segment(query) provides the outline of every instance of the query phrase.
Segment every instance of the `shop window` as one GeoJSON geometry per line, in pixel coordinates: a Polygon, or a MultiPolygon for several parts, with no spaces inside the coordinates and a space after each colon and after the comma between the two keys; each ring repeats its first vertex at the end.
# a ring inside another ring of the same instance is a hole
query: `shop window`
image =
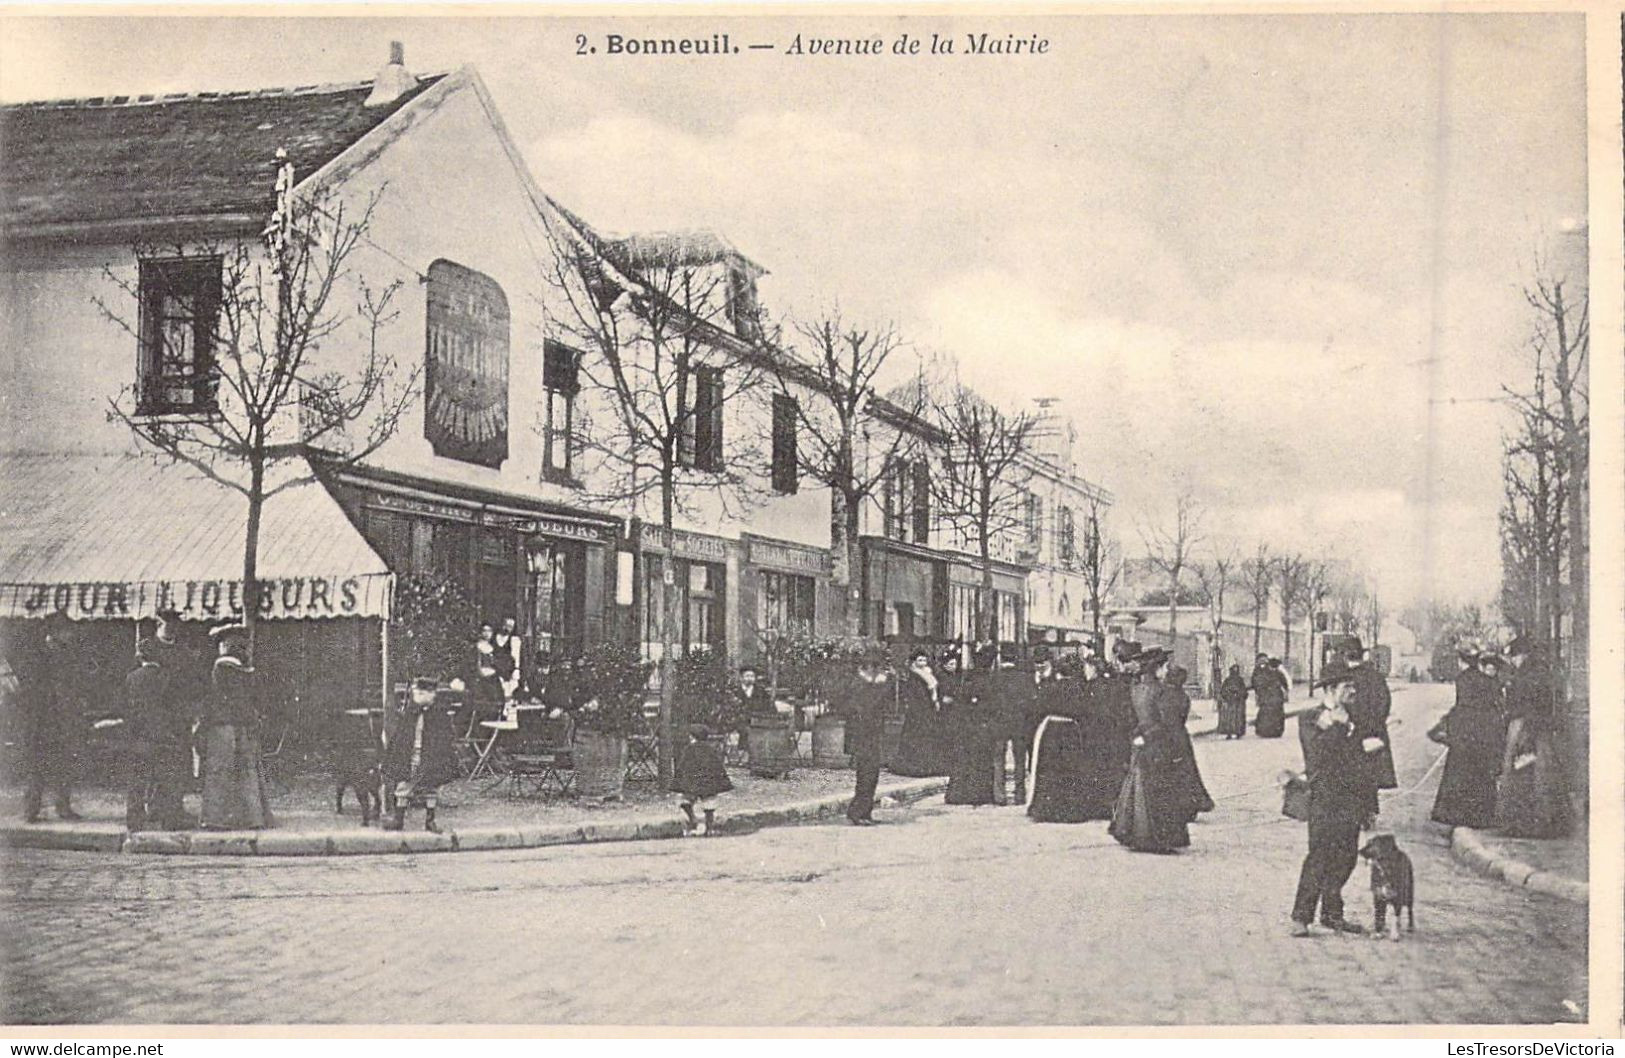
{"type": "Polygon", "coordinates": [[[216,407],[217,375],[213,356],[222,290],[222,260],[218,257],[165,260],[142,260],[139,265],[139,352],[137,396],[137,414],[169,414],[211,411],[216,407]]]}
{"type": "Polygon", "coordinates": [[[663,609],[669,589],[678,595],[672,602],[678,612],[678,625],[674,639],[675,652],[679,657],[697,646],[720,651],[723,647],[723,594],[724,574],[721,566],[679,559],[672,559],[673,585],[668,589],[662,580],[660,556],[645,556],[643,637],[645,657],[659,659],[662,636],[663,609]]]}
{"type": "Polygon", "coordinates": [[[814,631],[815,589],[814,578],[771,571],[762,571],[757,623],[759,630],[810,636],[814,631]]]}
{"type": "Polygon", "coordinates": [[[694,367],[689,383],[689,396],[685,404],[691,411],[682,417],[679,438],[679,458],[683,465],[702,471],[719,472],[723,467],[723,371],[719,368],[702,365],[694,367]]]}
{"type": "Polygon", "coordinates": [[[792,494],[798,491],[797,436],[798,404],[795,398],[785,394],[775,394],[772,399],[772,446],[771,485],[775,492],[792,494]]]}
{"type": "Polygon", "coordinates": [[[573,451],[577,445],[575,406],[579,390],[580,352],[550,340],[544,343],[544,479],[558,483],[573,484],[573,451]]]}

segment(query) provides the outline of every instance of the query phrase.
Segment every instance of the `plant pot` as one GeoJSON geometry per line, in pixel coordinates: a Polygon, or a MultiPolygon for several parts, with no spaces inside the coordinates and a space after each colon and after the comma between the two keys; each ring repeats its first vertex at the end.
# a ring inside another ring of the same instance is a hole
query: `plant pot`
{"type": "Polygon", "coordinates": [[[844,717],[831,714],[815,716],[812,726],[812,752],[815,765],[820,768],[843,769],[852,767],[852,758],[845,750],[845,733],[846,725],[844,717]]]}
{"type": "Polygon", "coordinates": [[[789,773],[795,763],[793,726],[785,720],[765,718],[753,718],[750,722],[748,741],[751,774],[760,776],[781,777],[789,773]]]}
{"type": "Polygon", "coordinates": [[[582,796],[608,800],[620,800],[624,789],[627,760],[627,739],[621,735],[581,729],[576,729],[572,753],[575,771],[575,784],[577,792],[582,796]]]}

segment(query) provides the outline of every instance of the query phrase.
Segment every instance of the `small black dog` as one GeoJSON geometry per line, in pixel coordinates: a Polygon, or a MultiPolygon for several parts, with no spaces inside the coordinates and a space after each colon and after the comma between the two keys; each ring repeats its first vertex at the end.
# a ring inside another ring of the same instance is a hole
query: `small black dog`
{"type": "Polygon", "coordinates": [[[1400,939],[1400,915],[1402,910],[1407,914],[1407,932],[1414,932],[1414,880],[1412,863],[1408,855],[1399,849],[1392,835],[1382,834],[1371,837],[1359,851],[1359,855],[1369,861],[1375,920],[1372,937],[1380,940],[1385,932],[1385,921],[1390,907],[1393,913],[1391,927],[1387,930],[1389,938],[1396,941],[1400,939]]]}
{"type": "Polygon", "coordinates": [[[346,789],[354,791],[362,812],[362,826],[367,826],[380,818],[382,805],[381,787],[382,779],[379,755],[375,750],[361,748],[348,751],[341,755],[334,770],[336,793],[335,797],[337,814],[343,814],[346,789]]]}

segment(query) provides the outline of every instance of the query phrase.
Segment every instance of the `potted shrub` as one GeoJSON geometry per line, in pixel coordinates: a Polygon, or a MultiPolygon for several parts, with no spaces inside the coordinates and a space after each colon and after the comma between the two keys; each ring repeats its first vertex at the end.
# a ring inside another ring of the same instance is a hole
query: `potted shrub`
{"type": "Polygon", "coordinates": [[[726,655],[702,646],[692,650],[676,661],[675,668],[674,691],[675,726],[681,730],[692,724],[702,724],[709,733],[707,738],[725,758],[728,734],[740,726],[742,718],[733,687],[732,677],[726,655]]]}
{"type": "Polygon", "coordinates": [[[578,662],[577,677],[585,700],[577,712],[573,755],[578,793],[611,801],[620,798],[624,789],[628,736],[643,730],[643,705],[654,663],[642,660],[635,647],[617,643],[602,643],[589,649],[578,662]]]}
{"type": "Polygon", "coordinates": [[[813,760],[819,767],[848,768],[852,766],[851,756],[846,752],[846,719],[841,710],[844,689],[852,679],[856,660],[864,650],[863,640],[829,639],[809,644],[802,665],[802,675],[809,699],[818,711],[812,725],[813,760]]]}

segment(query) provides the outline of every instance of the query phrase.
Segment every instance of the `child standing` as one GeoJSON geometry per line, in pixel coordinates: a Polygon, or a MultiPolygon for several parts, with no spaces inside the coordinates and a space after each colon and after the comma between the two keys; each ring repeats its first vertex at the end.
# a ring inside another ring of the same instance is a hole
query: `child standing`
{"type": "Polygon", "coordinates": [[[674,787],[679,797],[679,805],[685,816],[686,833],[691,836],[704,836],[714,833],[717,795],[733,789],[721,756],[713,744],[707,740],[710,731],[702,724],[692,724],[687,729],[687,740],[679,749],[675,765],[674,787]],[[703,814],[703,822],[697,821],[695,813],[696,805],[703,814]]]}

